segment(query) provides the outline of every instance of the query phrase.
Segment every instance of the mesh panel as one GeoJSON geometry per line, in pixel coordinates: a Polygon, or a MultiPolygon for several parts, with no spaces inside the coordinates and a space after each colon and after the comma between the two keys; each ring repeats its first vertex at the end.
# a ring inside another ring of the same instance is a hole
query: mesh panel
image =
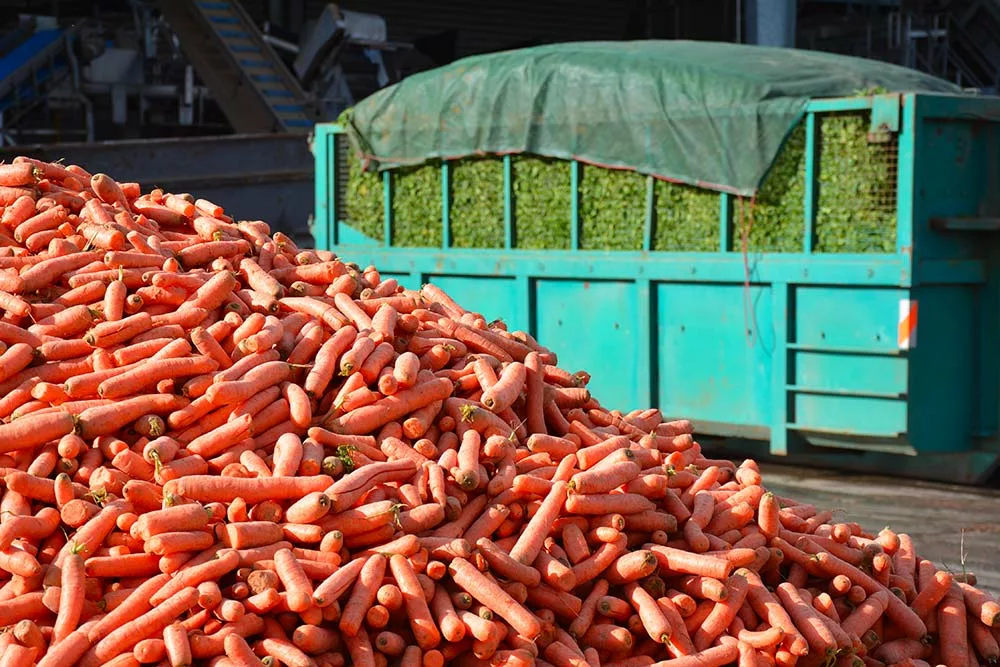
{"type": "Polygon", "coordinates": [[[817,205],[815,229],[817,252],[840,253],[887,253],[896,251],[896,208],[898,137],[889,134],[877,141],[869,140],[870,113],[831,113],[818,116],[818,150],[817,205]]]}
{"type": "Polygon", "coordinates": [[[400,247],[442,247],[442,204],[441,167],[439,161],[433,161],[420,166],[396,169],[392,171],[393,211],[392,245],[400,247]]]}
{"type": "Polygon", "coordinates": [[[346,134],[333,134],[335,145],[336,173],[335,174],[336,200],[335,220],[345,220],[347,216],[347,203],[348,184],[350,173],[350,165],[348,161],[348,147],[349,143],[346,134]]]}
{"type": "MultiPolygon", "coordinates": [[[[338,151],[343,149],[345,156],[343,163],[348,171],[348,177],[344,187],[345,193],[341,200],[343,204],[343,215],[340,219],[361,233],[382,242],[384,234],[383,220],[384,216],[382,178],[380,174],[362,171],[360,160],[346,147],[347,141],[346,136],[340,135],[338,143],[338,151]]],[[[338,167],[338,179],[341,171],[338,167]]]]}
{"type": "Polygon", "coordinates": [[[467,158],[451,164],[451,187],[452,195],[450,211],[451,238],[453,247],[466,248],[503,248],[505,243],[503,162],[501,158],[467,158]]]}

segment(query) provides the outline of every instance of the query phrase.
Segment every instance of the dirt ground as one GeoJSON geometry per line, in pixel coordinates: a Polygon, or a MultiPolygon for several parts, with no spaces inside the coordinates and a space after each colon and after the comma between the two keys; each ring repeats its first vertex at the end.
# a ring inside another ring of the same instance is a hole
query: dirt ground
{"type": "Polygon", "coordinates": [[[843,515],[874,532],[888,525],[895,531],[909,533],[913,538],[919,555],[957,572],[962,571],[963,546],[965,569],[977,575],[979,585],[996,595],[1000,594],[1000,491],[936,484],[907,480],[764,464],[762,471],[765,486],[777,493],[825,508],[844,509],[843,515]]]}

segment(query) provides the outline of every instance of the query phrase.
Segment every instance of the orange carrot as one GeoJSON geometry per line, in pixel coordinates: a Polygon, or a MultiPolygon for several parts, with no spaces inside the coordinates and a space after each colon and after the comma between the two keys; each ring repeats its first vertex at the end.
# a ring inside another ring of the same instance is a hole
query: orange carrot
{"type": "Polygon", "coordinates": [[[85,439],[113,433],[126,425],[147,414],[166,414],[186,406],[188,401],[182,397],[160,394],[148,394],[125,399],[110,405],[86,409],[77,417],[78,433],[85,439]]]}
{"type": "Polygon", "coordinates": [[[317,606],[325,607],[334,603],[353,585],[365,564],[369,558],[365,557],[353,560],[332,574],[314,589],[313,600],[317,606]]]}
{"type": "MultiPolygon", "coordinates": [[[[879,583],[860,570],[827,552],[822,552],[815,556],[816,561],[820,568],[831,575],[844,574],[861,587],[870,595],[884,589],[879,583]]],[[[909,637],[919,639],[927,634],[926,625],[902,600],[894,595],[889,594],[887,612],[895,624],[909,637]]]]}
{"type": "Polygon", "coordinates": [[[224,648],[225,654],[233,663],[237,667],[263,667],[264,663],[256,656],[244,638],[234,632],[225,635],[224,640],[224,648]]]}
{"type": "Polygon", "coordinates": [[[567,498],[568,485],[564,482],[555,482],[538,511],[532,518],[510,552],[511,558],[527,565],[534,561],[559,512],[567,498]]]}
{"type": "Polygon", "coordinates": [[[953,583],[951,588],[942,601],[937,610],[938,629],[941,637],[941,661],[947,665],[969,665],[969,658],[968,632],[967,632],[968,618],[963,601],[963,594],[957,583],[953,583]]]}
{"type": "Polygon", "coordinates": [[[452,392],[452,383],[444,377],[422,383],[379,400],[375,404],[357,409],[343,416],[327,420],[324,426],[333,432],[351,434],[366,434],[413,411],[439,400],[447,398],[452,392]]]}
{"type": "Polygon", "coordinates": [[[196,587],[186,587],[165,600],[161,604],[135,619],[119,627],[95,644],[91,651],[96,659],[105,661],[134,646],[138,641],[162,630],[173,622],[184,612],[196,604],[198,595],[196,587]]]}
{"type": "Polygon", "coordinates": [[[286,590],[286,602],[290,611],[303,612],[309,608],[313,593],[313,588],[301,565],[289,549],[281,549],[275,553],[274,558],[277,572],[286,590]]]}
{"type": "Polygon", "coordinates": [[[495,384],[484,390],[483,396],[481,401],[487,408],[496,413],[503,411],[512,404],[522,391],[526,382],[527,372],[525,366],[518,362],[513,362],[505,367],[495,384]]]}
{"type": "Polygon", "coordinates": [[[457,585],[507,621],[520,634],[528,638],[536,638],[541,631],[540,622],[532,613],[519,604],[505,591],[495,583],[484,576],[465,559],[455,558],[449,566],[449,572],[457,585]]]}
{"type": "Polygon", "coordinates": [[[8,452],[36,446],[74,432],[75,424],[73,416],[68,412],[55,412],[42,415],[30,415],[17,420],[11,423],[0,425],[0,453],[8,452]]]}

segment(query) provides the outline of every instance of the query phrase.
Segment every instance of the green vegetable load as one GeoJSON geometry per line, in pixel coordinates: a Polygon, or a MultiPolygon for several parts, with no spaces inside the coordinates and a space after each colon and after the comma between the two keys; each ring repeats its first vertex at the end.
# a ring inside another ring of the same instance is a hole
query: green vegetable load
{"type": "MultiPolygon", "coordinates": [[[[720,248],[720,214],[723,196],[712,190],[650,178],[632,171],[584,165],[579,166],[579,245],[582,250],[641,251],[648,232],[653,252],[718,252],[720,248]],[[652,207],[652,230],[646,230],[647,210],[652,207]]],[[[870,142],[868,137],[869,117],[865,111],[817,114],[817,159],[815,219],[815,251],[831,253],[884,253],[895,249],[896,142],[870,142]]],[[[729,195],[731,250],[740,251],[745,240],[749,252],[802,252],[806,182],[804,126],[800,123],[787,139],[754,200],[729,195]]],[[[525,155],[512,156],[512,247],[520,249],[570,249],[571,243],[572,197],[572,164],[568,161],[525,155]]],[[[503,157],[468,157],[448,163],[450,246],[460,248],[505,248],[503,157]]],[[[442,162],[431,161],[419,166],[394,169],[391,173],[393,246],[403,247],[442,247],[442,162]]],[[[343,221],[374,240],[384,241],[383,175],[362,170],[360,161],[351,156],[343,221]]]]}

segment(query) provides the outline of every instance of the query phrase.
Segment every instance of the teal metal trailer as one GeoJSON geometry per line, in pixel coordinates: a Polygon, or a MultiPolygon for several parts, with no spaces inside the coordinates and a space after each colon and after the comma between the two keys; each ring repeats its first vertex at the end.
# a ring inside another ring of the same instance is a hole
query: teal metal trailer
{"type": "Polygon", "coordinates": [[[466,307],[529,332],[560,355],[561,366],[584,368],[592,374],[591,391],[604,404],[623,409],[656,406],[668,415],[692,419],[702,436],[739,442],[793,461],[963,482],[981,482],[997,468],[1000,448],[1000,98],[918,93],[814,100],[805,108],[806,170],[802,251],[793,253],[743,253],[733,194],[720,195],[717,252],[653,252],[653,177],[648,178],[644,251],[580,251],[579,162],[573,161],[566,184],[572,198],[570,250],[530,251],[515,248],[514,184],[510,155],[503,158],[504,248],[455,249],[450,238],[450,163],[441,164],[442,219],[442,248],[393,247],[393,173],[384,170],[384,241],[378,242],[359,233],[344,220],[346,140],[341,127],[318,124],[311,142],[316,164],[314,238],[318,248],[329,248],[361,266],[373,264],[411,289],[433,280],[466,307]],[[896,148],[887,168],[895,170],[895,252],[860,254],[819,253],[815,247],[818,192],[825,176],[818,171],[817,125],[823,114],[870,113],[872,132],[896,148]]]}

